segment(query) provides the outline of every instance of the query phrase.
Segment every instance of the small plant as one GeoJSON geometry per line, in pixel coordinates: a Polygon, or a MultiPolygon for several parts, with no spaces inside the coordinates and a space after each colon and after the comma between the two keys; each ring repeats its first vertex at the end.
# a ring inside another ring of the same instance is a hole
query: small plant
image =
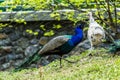
{"type": "Polygon", "coordinates": [[[60,14],[58,12],[54,12],[50,14],[50,17],[54,18],[56,20],[60,21],[60,14]]]}
{"type": "Polygon", "coordinates": [[[63,27],[59,24],[57,25],[53,24],[53,28],[55,29],[59,29],[63,27]]]}
{"type": "Polygon", "coordinates": [[[51,30],[49,31],[44,33],[44,36],[53,36],[55,34],[53,30],[51,30]]]}
{"type": "Polygon", "coordinates": [[[33,32],[32,30],[28,29],[27,28],[26,32],[33,35],[37,36],[39,33],[37,32],[33,32]]]}

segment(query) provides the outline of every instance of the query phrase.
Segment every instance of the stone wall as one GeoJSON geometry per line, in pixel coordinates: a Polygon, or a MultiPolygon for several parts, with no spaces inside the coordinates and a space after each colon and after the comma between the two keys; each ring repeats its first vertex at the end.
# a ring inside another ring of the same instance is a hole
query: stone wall
{"type": "MultiPolygon", "coordinates": [[[[38,51],[41,46],[46,43],[44,40],[45,38],[48,41],[54,37],[56,36],[70,34],[74,34],[74,30],[75,26],[73,26],[73,23],[69,21],[65,20],[63,21],[50,21],[32,22],[27,22],[27,23],[25,26],[24,24],[12,23],[8,26],[0,30],[0,70],[8,70],[12,68],[14,68],[20,65],[21,63],[35,52],[38,51]],[[45,25],[46,30],[48,31],[52,29],[53,31],[54,29],[55,34],[52,36],[47,37],[43,36],[43,35],[45,31],[41,29],[40,30],[40,25],[45,25]],[[39,33],[38,36],[33,35],[26,32],[27,29],[32,29],[33,31],[37,31],[39,33]],[[63,26],[62,28],[58,29],[53,28],[54,23],[55,25],[59,24],[63,26]],[[42,45],[41,43],[42,41],[42,45]]],[[[81,54],[81,52],[82,52],[89,49],[90,47],[89,41],[87,40],[86,33],[88,32],[84,32],[85,36],[84,37],[83,42],[82,42],[75,47],[70,53],[70,55],[77,54],[81,54]]],[[[29,66],[30,67],[37,67],[39,65],[46,65],[58,58],[60,58],[56,55],[49,55],[51,56],[42,57],[40,61],[37,62],[39,63],[34,63],[29,66]]],[[[110,45],[102,44],[102,47],[107,47],[110,45]]],[[[69,56],[69,54],[68,54],[64,56],[69,56]]]]}
{"type": "MultiPolygon", "coordinates": [[[[56,36],[60,35],[69,34],[73,34],[74,28],[73,23],[69,21],[44,21],[40,22],[29,22],[25,25],[21,24],[13,23],[10,25],[6,27],[1,30],[0,31],[0,70],[5,70],[10,69],[16,67],[21,64],[24,60],[25,59],[27,58],[32,54],[39,49],[40,45],[41,46],[39,42],[41,41],[39,40],[43,38],[43,35],[44,31],[42,31],[39,27],[40,25],[45,24],[45,28],[48,30],[50,30],[53,26],[53,24],[60,24],[64,27],[60,29],[52,29],[55,31],[55,35],[50,37],[45,37],[49,40],[56,36]],[[38,31],[38,36],[35,36],[31,34],[28,34],[26,31],[26,29],[32,29],[34,31],[38,31]]],[[[44,58],[44,60],[39,64],[44,65],[45,65],[49,63],[55,59],[59,57],[57,56],[52,56],[51,58],[50,56],[48,60],[48,57],[44,58]]],[[[37,65],[35,64],[30,65],[36,67],[37,65]]]]}

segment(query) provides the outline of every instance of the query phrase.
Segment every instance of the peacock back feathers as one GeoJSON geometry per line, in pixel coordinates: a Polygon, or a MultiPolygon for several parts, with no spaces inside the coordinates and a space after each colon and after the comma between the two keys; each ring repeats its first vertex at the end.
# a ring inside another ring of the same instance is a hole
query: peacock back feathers
{"type": "Polygon", "coordinates": [[[114,43],[111,44],[108,50],[109,52],[113,53],[118,52],[116,51],[120,49],[120,38],[119,40],[115,40],[114,43]]]}

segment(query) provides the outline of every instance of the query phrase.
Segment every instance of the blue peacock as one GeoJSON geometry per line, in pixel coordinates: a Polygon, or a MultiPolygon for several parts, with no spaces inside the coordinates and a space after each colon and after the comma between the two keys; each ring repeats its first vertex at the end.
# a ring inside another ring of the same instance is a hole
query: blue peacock
{"type": "Polygon", "coordinates": [[[29,65],[33,62],[38,61],[41,57],[49,55],[55,54],[60,56],[60,67],[61,65],[61,61],[62,57],[64,54],[68,54],[76,45],[82,41],[83,37],[83,29],[85,24],[83,21],[82,23],[76,26],[74,32],[76,33],[73,35],[64,35],[58,36],[52,39],[41,48],[43,49],[41,49],[35,53],[27,59],[20,65],[16,68],[15,69],[15,70],[19,70],[24,68],[29,65]]]}

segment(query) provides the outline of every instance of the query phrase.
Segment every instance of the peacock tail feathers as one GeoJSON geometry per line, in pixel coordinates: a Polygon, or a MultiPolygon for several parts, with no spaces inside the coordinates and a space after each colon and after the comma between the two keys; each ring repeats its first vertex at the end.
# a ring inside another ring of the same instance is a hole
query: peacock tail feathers
{"type": "Polygon", "coordinates": [[[114,43],[111,44],[108,50],[109,52],[113,53],[117,52],[118,49],[120,49],[120,38],[119,40],[115,40],[114,43]]]}
{"type": "Polygon", "coordinates": [[[19,71],[29,66],[31,63],[36,62],[41,59],[42,56],[39,54],[38,53],[39,49],[34,53],[32,54],[34,55],[32,55],[23,61],[23,63],[22,63],[17,67],[13,70],[16,71],[14,72],[19,71]]]}

